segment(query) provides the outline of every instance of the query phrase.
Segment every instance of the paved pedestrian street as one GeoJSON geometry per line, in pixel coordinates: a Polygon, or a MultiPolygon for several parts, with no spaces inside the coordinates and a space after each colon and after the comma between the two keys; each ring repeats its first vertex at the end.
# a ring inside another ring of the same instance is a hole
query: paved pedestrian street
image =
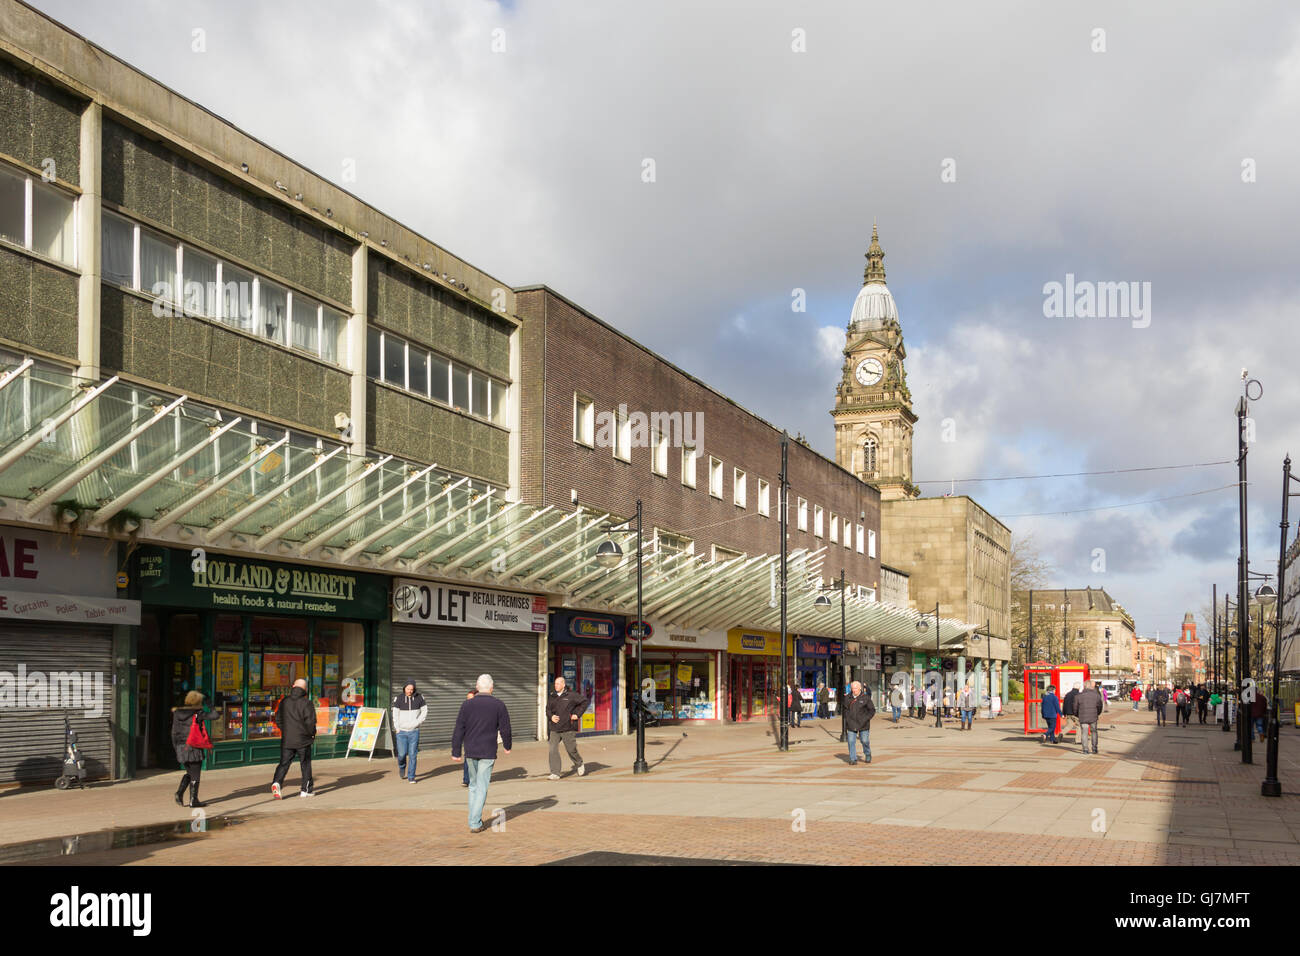
{"type": "Polygon", "coordinates": [[[270,797],[270,766],[204,772],[202,788],[211,830],[158,837],[158,832],[189,829],[192,814],[171,801],[178,771],[76,791],[29,790],[0,793],[0,853],[5,861],[64,863],[99,864],[301,864],[422,862],[499,864],[767,862],[880,862],[883,847],[896,862],[927,864],[1300,864],[1300,740],[1292,727],[1283,728],[1281,799],[1263,799],[1264,746],[1257,745],[1254,765],[1245,767],[1218,725],[1155,728],[1153,714],[1116,707],[1103,719],[1102,754],[1084,757],[1072,743],[1050,746],[1022,736],[1018,717],[977,721],[972,732],[933,728],[932,719],[872,722],[873,763],[849,767],[835,722],[812,723],[792,732],[789,752],[778,752],[767,724],[647,730],[648,775],[632,774],[633,737],[582,739],[587,776],[547,780],[545,743],[530,742],[499,758],[484,819],[495,826],[480,835],[469,834],[460,767],[443,754],[421,752],[417,785],[398,780],[391,758],[318,761],[317,797],[298,799],[295,767],[282,802],[270,797]]]}

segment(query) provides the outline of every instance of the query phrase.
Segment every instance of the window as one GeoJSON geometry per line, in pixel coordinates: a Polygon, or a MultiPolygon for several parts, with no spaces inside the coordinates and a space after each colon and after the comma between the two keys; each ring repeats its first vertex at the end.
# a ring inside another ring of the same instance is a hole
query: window
{"type": "Polygon", "coordinates": [[[408,380],[407,387],[412,391],[422,395],[428,395],[429,375],[429,357],[427,352],[411,347],[408,351],[408,380]]]}
{"type": "Polygon", "coordinates": [[[474,415],[485,418],[489,418],[488,378],[480,373],[471,373],[470,380],[471,401],[469,411],[474,415]]]}
{"type": "Polygon", "coordinates": [[[865,539],[865,530],[863,525],[860,524],[856,526],[856,551],[860,554],[864,553],[865,539]]]}
{"type": "Polygon", "coordinates": [[[383,381],[404,388],[406,387],[406,343],[401,340],[385,335],[383,343],[383,381]]]}
{"type": "Polygon", "coordinates": [[[170,301],[176,285],[177,247],[175,243],[141,230],[139,238],[140,244],[140,290],[170,301]]]}
{"type": "MultiPolygon", "coordinates": [[[[252,274],[235,266],[222,263],[222,293],[223,299],[221,317],[224,322],[247,332],[253,332],[253,298],[254,278],[252,274]]],[[[379,356],[379,351],[377,347],[374,352],[376,363],[379,356]]]]}
{"type": "Polygon", "coordinates": [[[848,521],[843,522],[843,535],[842,544],[846,551],[852,548],[851,540],[851,527],[848,521]]]}
{"type": "Polygon", "coordinates": [[[718,545],[714,545],[712,549],[713,553],[712,560],[715,562],[723,562],[745,557],[745,553],[718,545]]]}
{"type": "Polygon", "coordinates": [[[492,422],[503,427],[508,426],[508,391],[505,385],[492,380],[490,384],[490,417],[492,422]]]}
{"type": "Polygon", "coordinates": [[[770,505],[769,501],[770,491],[768,482],[762,479],[758,479],[757,484],[757,508],[760,515],[768,516],[770,505]]]}
{"type": "Polygon", "coordinates": [[[876,532],[873,530],[868,530],[868,557],[873,559],[877,557],[876,548],[876,532]]]}
{"type": "Polygon", "coordinates": [[[594,402],[575,393],[574,402],[574,441],[594,448],[594,402]]]}
{"type": "Polygon", "coordinates": [[[877,470],[877,454],[878,446],[875,437],[866,439],[864,445],[863,472],[868,475],[874,475],[877,470]]]}
{"type": "Polygon", "coordinates": [[[655,549],[658,554],[668,556],[693,553],[693,543],[692,539],[655,528],[655,549]]]}
{"type": "Polygon", "coordinates": [[[630,461],[631,454],[630,450],[631,440],[631,425],[629,416],[620,409],[616,414],[616,425],[614,437],[613,457],[626,462],[630,461]]]}
{"type": "Polygon", "coordinates": [[[451,363],[439,356],[431,355],[429,369],[430,386],[429,393],[430,397],[445,404],[450,404],[450,389],[451,363]]]}
{"type": "Polygon", "coordinates": [[[872,602],[876,601],[876,589],[858,585],[856,591],[856,596],[860,599],[872,602]]]}
{"type": "Polygon", "coordinates": [[[453,364],[452,369],[452,406],[462,411],[470,411],[469,371],[453,364]]]}
{"type": "Polygon", "coordinates": [[[290,314],[291,322],[289,344],[296,348],[315,354],[319,354],[319,305],[293,292],[291,296],[290,314]]]}
{"type": "Polygon", "coordinates": [[[719,499],[723,497],[723,464],[720,460],[710,456],[709,463],[709,491],[710,495],[719,499]]]}
{"type": "Polygon", "coordinates": [[[652,473],[667,477],[668,461],[668,438],[658,430],[652,430],[651,436],[652,454],[652,473]]]}
{"type": "Polygon", "coordinates": [[[218,288],[218,264],[216,259],[192,248],[182,247],[182,274],[183,308],[187,313],[215,319],[219,313],[218,288]]]}
{"type": "Polygon", "coordinates": [[[382,332],[370,325],[367,329],[366,342],[366,372],[367,378],[377,380],[381,378],[382,360],[382,332]]]}
{"type": "Polygon", "coordinates": [[[819,538],[823,536],[823,508],[820,506],[814,506],[814,536],[819,538]]]}
{"type": "Polygon", "coordinates": [[[830,527],[829,538],[832,544],[839,544],[839,518],[835,513],[831,513],[830,520],[830,527]]]}
{"type": "Polygon", "coordinates": [[[737,506],[743,508],[747,507],[747,478],[746,473],[738,469],[733,469],[733,503],[737,506]]]}
{"type": "MultiPolygon", "coordinates": [[[[101,221],[101,267],[103,280],[133,288],[135,284],[134,268],[135,256],[134,241],[135,229],[132,223],[104,211],[101,221]]],[[[0,176],[0,189],[3,189],[3,176],[0,176]]],[[[0,207],[4,203],[0,199],[0,207]]]]}
{"type": "Polygon", "coordinates": [[[347,354],[347,341],[346,341],[348,317],[326,306],[321,306],[321,317],[320,356],[327,361],[341,365],[340,357],[347,354]]]}
{"type": "Polygon", "coordinates": [[[808,530],[808,516],[807,501],[801,497],[797,500],[797,522],[798,530],[805,532],[808,530]]]}
{"type": "Polygon", "coordinates": [[[39,254],[72,266],[76,266],[76,199],[71,195],[24,172],[7,167],[0,167],[0,238],[39,254]]]}
{"type": "Polygon", "coordinates": [[[692,488],[696,487],[696,470],[697,451],[695,447],[690,445],[682,445],[682,473],[681,480],[683,485],[692,488]]]}

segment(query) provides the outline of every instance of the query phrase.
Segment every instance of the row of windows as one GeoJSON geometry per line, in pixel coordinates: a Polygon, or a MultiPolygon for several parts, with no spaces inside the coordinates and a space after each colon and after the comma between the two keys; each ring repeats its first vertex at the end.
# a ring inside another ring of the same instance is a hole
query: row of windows
{"type": "MultiPolygon", "coordinates": [[[[598,433],[594,400],[574,392],[574,442],[594,449],[597,443],[610,445],[614,458],[630,463],[633,434],[632,420],[622,407],[608,420],[607,434],[598,433]]],[[[876,532],[830,513],[830,542],[876,558],[876,532]]],[[[652,473],[667,478],[669,435],[651,423],[649,434],[652,473]]],[[[694,444],[683,441],[681,457],[681,484],[696,489],[699,451],[694,444]]],[[[708,457],[708,489],[711,496],[721,501],[724,497],[725,462],[713,456],[708,457]]],[[[733,504],[741,509],[749,508],[747,472],[733,467],[733,504]]],[[[771,489],[768,481],[756,477],[756,509],[761,516],[770,516],[771,489]]],[[[798,530],[808,532],[808,501],[798,498],[798,530]]],[[[824,537],[822,506],[814,506],[814,536],[824,537]]]]}
{"type": "Polygon", "coordinates": [[[76,199],[69,194],[25,172],[6,165],[0,165],[0,239],[73,267],[77,265],[76,199]]]}
{"type": "Polygon", "coordinates": [[[102,218],[102,278],[109,283],[153,295],[188,314],[211,319],[346,367],[348,316],[272,281],[171,238],[153,232],[121,216],[105,211],[102,218]]]}
{"type": "Polygon", "coordinates": [[[387,383],[503,426],[508,426],[508,386],[480,372],[467,368],[425,348],[370,326],[367,332],[367,377],[387,383]]]}

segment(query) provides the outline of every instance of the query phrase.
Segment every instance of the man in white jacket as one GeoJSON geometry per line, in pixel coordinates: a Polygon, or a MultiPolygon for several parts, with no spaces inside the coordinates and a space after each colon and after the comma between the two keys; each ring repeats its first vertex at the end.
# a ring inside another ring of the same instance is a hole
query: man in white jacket
{"type": "Polygon", "coordinates": [[[416,766],[419,737],[419,727],[427,717],[427,705],[424,698],[418,692],[413,681],[404,685],[402,693],[394,697],[392,703],[392,725],[395,736],[399,778],[405,775],[410,783],[415,783],[416,766]]]}

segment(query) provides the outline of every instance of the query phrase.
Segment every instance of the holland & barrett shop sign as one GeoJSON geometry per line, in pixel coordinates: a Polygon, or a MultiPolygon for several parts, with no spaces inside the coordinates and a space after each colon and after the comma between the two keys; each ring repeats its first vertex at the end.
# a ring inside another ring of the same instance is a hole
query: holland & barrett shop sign
{"type": "Polygon", "coordinates": [[[240,612],[373,618],[382,617],[387,609],[387,587],[385,578],[339,570],[288,565],[211,553],[197,548],[192,553],[173,549],[143,548],[140,554],[138,570],[142,599],[147,603],[240,612]]]}

